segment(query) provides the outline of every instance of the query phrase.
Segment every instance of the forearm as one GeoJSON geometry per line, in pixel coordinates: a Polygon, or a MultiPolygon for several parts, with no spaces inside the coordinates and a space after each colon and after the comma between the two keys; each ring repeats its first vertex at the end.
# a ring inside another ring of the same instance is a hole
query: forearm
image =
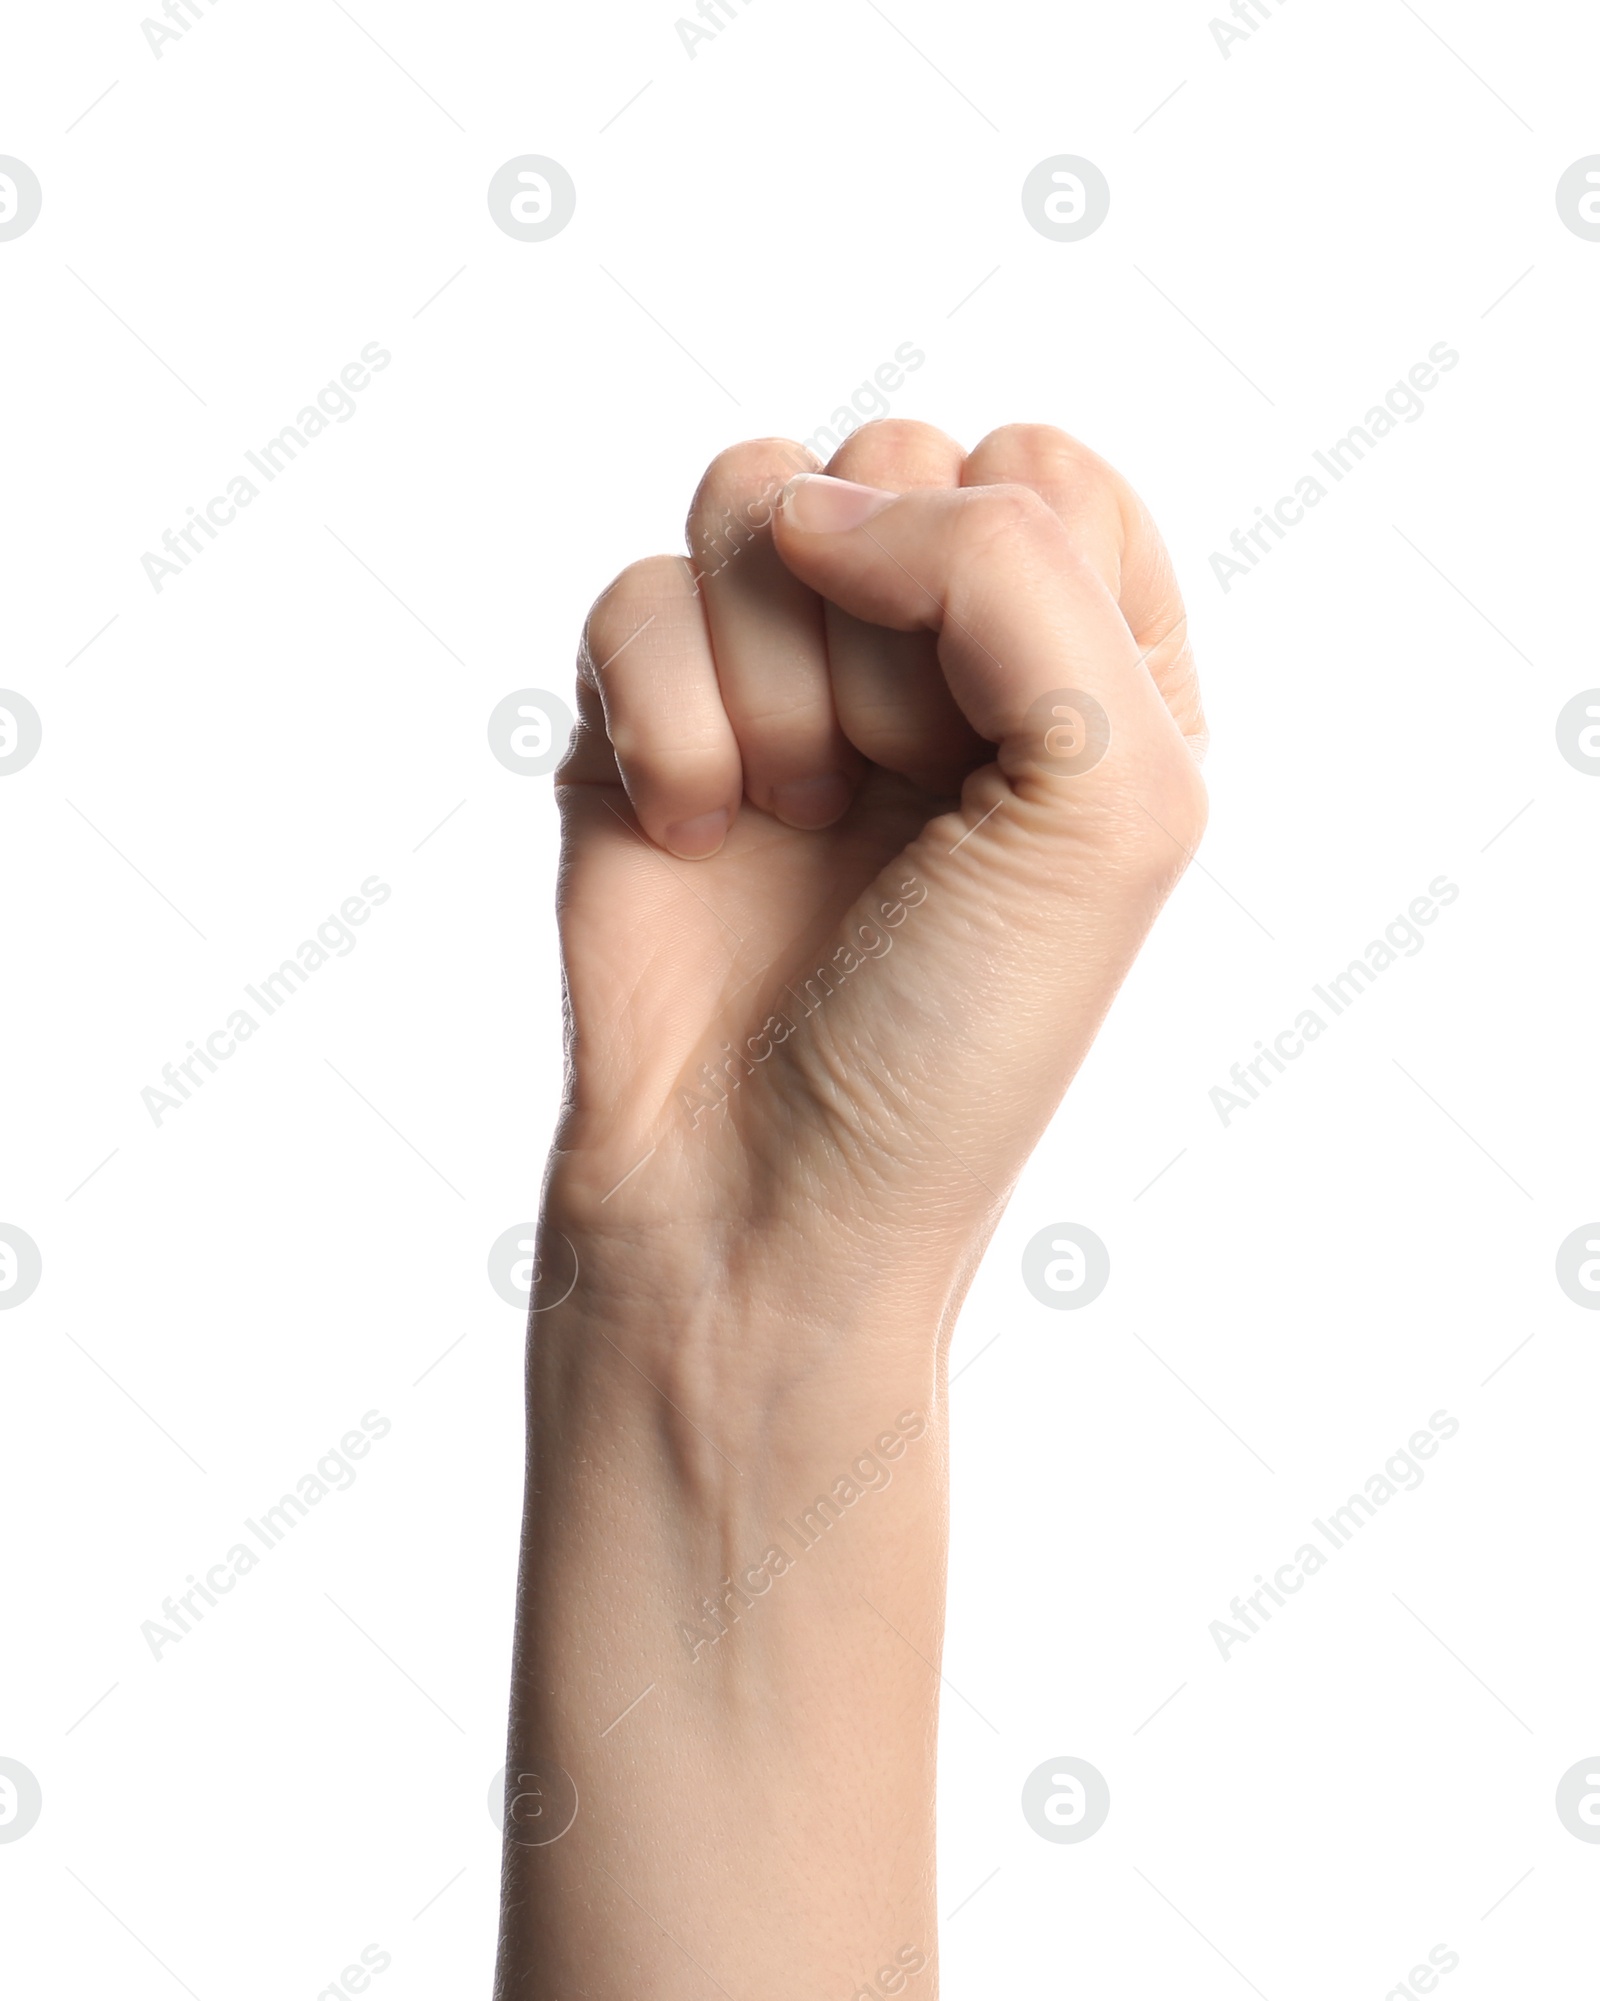
{"type": "Polygon", "coordinates": [[[565,1814],[552,1796],[510,1815],[499,1989],[502,2001],[694,2001],[720,1987],[739,2001],[848,2001],[860,1991],[935,1995],[934,1773],[945,1562],[946,1456],[938,1307],[888,1323],[877,1300],[847,1324],[832,1283],[798,1276],[795,1254],[705,1274],[673,1296],[641,1281],[641,1252],[580,1243],[582,1279],[567,1303],[535,1317],[530,1363],[530,1453],[514,1671],[508,1800],[520,1766],[559,1765],[577,1788],[578,1814],[561,1838],[533,1847],[565,1814]],[[607,1286],[607,1263],[632,1269],[627,1286],[607,1286]]]}

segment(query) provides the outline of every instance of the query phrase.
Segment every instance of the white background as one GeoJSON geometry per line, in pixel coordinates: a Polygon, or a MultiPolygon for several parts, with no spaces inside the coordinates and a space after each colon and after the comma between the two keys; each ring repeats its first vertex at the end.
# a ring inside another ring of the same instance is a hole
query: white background
{"type": "Polygon", "coordinates": [[[1556,713],[1600,677],[1594,614],[1597,245],[1561,226],[1556,179],[1593,152],[1600,24],[1576,6],[1292,0],[1223,58],[1201,1],[1071,10],[755,0],[691,60],[666,2],[546,9],[220,0],[157,60],[130,4],[9,13],[0,139],[43,183],[40,222],[0,249],[6,684],[41,712],[42,751],[0,786],[6,998],[0,1214],[42,1247],[40,1288],[0,1321],[0,1488],[7,1532],[0,1749],[39,1776],[44,1814],[0,1859],[8,1994],[311,2000],[369,1943],[391,1954],[382,2001],[488,1991],[499,1847],[485,1801],[501,1752],[520,1470],[520,1318],[486,1282],[489,1243],[532,1212],[560,1079],[550,787],[489,757],[486,717],[515,688],[564,692],[586,604],[631,557],[673,546],[700,467],[739,436],[811,433],[905,341],[928,356],[892,404],[966,440],[1019,417],[1067,427],[1126,471],[1162,523],[1188,594],[1214,727],[1212,831],[999,1231],[955,1342],[954,1563],[942,1773],[941,1901],[947,1993],[1379,2001],[1440,1942],[1461,1955],[1449,1999],[1582,1991],[1600,1860],[1554,1814],[1557,1778],[1599,1749],[1593,1551],[1598,1322],[1555,1285],[1557,1243],[1597,1215],[1594,894],[1599,785],[1556,754],[1556,713]],[[1206,1630],[1438,1409],[1460,1434],[1272,1623],[1224,1663],[1206,1630]],[[1440,340],[1462,359],[1395,435],[1226,595],[1208,560],[1440,340]],[[1224,1128],[1207,1096],[1441,873],[1460,899],[1263,1099],[1224,1128]],[[141,1626],[370,1409],[393,1431],[204,1623],[154,1661],[141,1626]],[[373,873],[394,892],[339,957],[158,1128],[139,1096],[373,873]],[[337,425],[157,595],[139,562],[371,341],[394,357],[337,425]],[[1111,1246],[1111,1285],[1080,1314],[1036,1306],[1018,1275],[1022,1244],[1071,1219],[1111,1246]],[[1023,177],[1060,152],[1094,159],[1112,184],[1111,219],[1084,243],[1048,242],[1022,215],[1023,177]],[[1029,1771],[1071,1753],[1107,1775],[1112,1818],[1082,1847],[1040,1842],[1017,1804],[1029,1771]],[[542,245],[493,227],[488,177],[519,153],[555,156],[578,184],[576,221],[542,245]]]}

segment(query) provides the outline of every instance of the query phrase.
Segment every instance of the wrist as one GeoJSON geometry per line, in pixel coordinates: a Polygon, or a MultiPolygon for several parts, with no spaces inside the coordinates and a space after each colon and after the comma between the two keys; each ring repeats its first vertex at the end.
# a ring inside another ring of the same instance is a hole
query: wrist
{"type": "Polygon", "coordinates": [[[704,1497],[735,1473],[745,1493],[780,1484],[788,1472],[811,1479],[817,1458],[866,1449],[909,1408],[929,1419],[940,1404],[943,1337],[955,1312],[944,1287],[906,1285],[882,1270],[865,1278],[795,1241],[792,1232],[746,1232],[727,1246],[571,1234],[546,1221],[530,1326],[529,1385],[536,1437],[557,1444],[584,1412],[618,1436],[637,1435],[639,1472],[656,1465],[664,1482],[676,1479],[704,1497]]]}

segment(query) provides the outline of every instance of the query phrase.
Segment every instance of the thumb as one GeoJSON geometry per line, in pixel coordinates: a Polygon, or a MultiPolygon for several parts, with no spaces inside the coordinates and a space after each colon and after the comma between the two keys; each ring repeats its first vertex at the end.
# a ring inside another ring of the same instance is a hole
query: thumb
{"type": "Polygon", "coordinates": [[[1072,777],[1075,810],[1142,784],[1166,795],[1173,784],[1199,798],[1192,758],[1108,586],[1052,508],[1031,487],[1009,486],[932,489],[896,494],[808,473],[787,483],[774,516],[774,541],[785,566],[818,593],[859,619],[898,631],[925,629],[937,634],[940,663],[953,696],[978,734],[998,746],[998,768],[1019,795],[1060,808],[1069,795],[1058,781],[1072,777]]]}
{"type": "Polygon", "coordinates": [[[958,810],[933,817],[850,915],[845,942],[874,954],[890,936],[878,919],[919,901],[918,923],[904,925],[876,977],[850,985],[835,1005],[834,1038],[888,1076],[884,1089],[906,1105],[898,1075],[917,1073],[922,1102],[967,1121],[974,1169],[986,1183],[1012,1173],[1082,1060],[1110,1001],[1203,832],[1206,801],[1196,762],[1104,580],[1049,505],[1029,487],[999,486],[889,493],[809,474],[789,482],[773,520],[776,549],[797,578],[853,616],[895,630],[931,629],[950,690],[977,733],[997,747],[995,761],[967,777],[958,810]],[[941,1052],[930,1075],[926,1051],[941,1052]]]}

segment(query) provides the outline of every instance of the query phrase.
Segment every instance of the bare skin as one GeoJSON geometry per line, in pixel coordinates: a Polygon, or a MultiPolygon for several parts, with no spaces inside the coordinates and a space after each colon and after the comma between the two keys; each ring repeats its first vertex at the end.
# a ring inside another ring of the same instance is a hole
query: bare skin
{"type": "Polygon", "coordinates": [[[558,778],[566,831],[559,902],[569,1016],[567,1102],[548,1169],[530,1351],[530,1452],[514,1662],[499,2001],[809,2001],[937,1992],[933,1771],[945,1588],[946,1348],[968,1283],[1014,1184],[1204,828],[1203,723],[1180,595],[1149,515],[1111,468],[1059,431],[1013,425],[968,453],[929,426],[891,420],[854,434],[819,479],[799,445],[760,440],[721,455],[694,498],[685,557],[636,563],[595,604],[580,661],[580,724],[558,778]]]}

